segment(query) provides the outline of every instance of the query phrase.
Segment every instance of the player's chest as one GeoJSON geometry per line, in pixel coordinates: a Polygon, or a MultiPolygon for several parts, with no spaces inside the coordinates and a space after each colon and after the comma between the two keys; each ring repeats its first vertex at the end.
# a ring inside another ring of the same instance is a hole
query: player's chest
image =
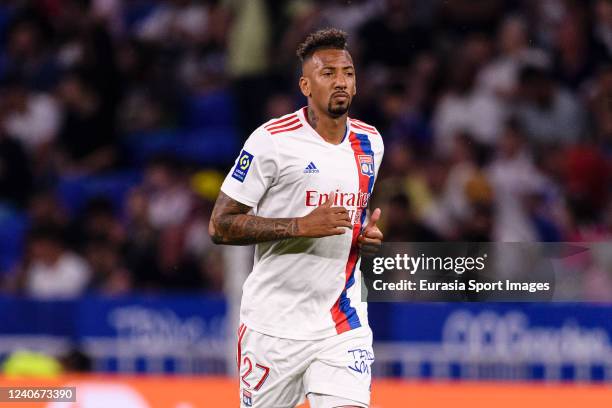
{"type": "Polygon", "coordinates": [[[349,143],[336,146],[329,146],[324,144],[304,142],[282,149],[278,183],[301,188],[305,190],[314,189],[318,191],[329,191],[338,189],[349,192],[357,192],[364,179],[368,181],[370,177],[374,177],[374,159],[373,155],[355,151],[349,143]]]}

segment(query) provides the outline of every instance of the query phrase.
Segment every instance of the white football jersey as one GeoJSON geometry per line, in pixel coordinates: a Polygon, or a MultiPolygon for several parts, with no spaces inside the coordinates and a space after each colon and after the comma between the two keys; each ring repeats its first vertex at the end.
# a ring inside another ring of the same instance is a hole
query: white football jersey
{"type": "Polygon", "coordinates": [[[326,201],[331,191],[336,191],[335,205],[348,208],[354,227],[344,234],[319,238],[295,238],[257,244],[253,270],[244,284],[240,319],[250,329],[273,336],[301,340],[310,340],[328,337],[362,326],[367,326],[367,304],[360,301],[359,251],[355,241],[366,224],[366,209],[383,156],[383,143],[380,135],[374,127],[353,119],[347,119],[347,132],[342,142],[336,146],[327,142],[308,124],[306,107],[296,112],[267,122],[252,133],[220,189],[231,198],[253,208],[255,215],[268,218],[288,218],[305,216],[326,201]]]}

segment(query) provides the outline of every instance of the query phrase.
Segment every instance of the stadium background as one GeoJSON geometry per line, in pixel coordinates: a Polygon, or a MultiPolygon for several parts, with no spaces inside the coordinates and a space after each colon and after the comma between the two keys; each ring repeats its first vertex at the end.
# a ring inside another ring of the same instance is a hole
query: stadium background
{"type": "MultiPolygon", "coordinates": [[[[296,86],[299,70],[294,49],[307,33],[328,25],[346,30],[357,69],[358,91],[350,115],[376,126],[385,138],[386,152],[373,203],[383,209],[382,228],[387,241],[609,242],[612,235],[611,167],[612,115],[612,2],[608,0],[357,0],[353,1],[175,0],[43,0],[1,2],[0,9],[0,360],[5,384],[75,384],[101,406],[164,407],[236,406],[237,388],[233,375],[236,319],[240,284],[248,270],[249,249],[213,247],[207,232],[208,218],[220,184],[249,132],[266,120],[292,111],[305,104],[296,86]]],[[[612,406],[612,261],[608,253],[572,258],[566,266],[575,276],[575,294],[593,303],[545,304],[371,304],[376,353],[373,407],[514,405],[533,406],[612,406]]]]}

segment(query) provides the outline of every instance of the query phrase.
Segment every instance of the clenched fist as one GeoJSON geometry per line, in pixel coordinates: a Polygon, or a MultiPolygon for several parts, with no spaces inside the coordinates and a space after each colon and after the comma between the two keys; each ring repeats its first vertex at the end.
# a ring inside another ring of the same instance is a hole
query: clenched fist
{"type": "Polygon", "coordinates": [[[374,255],[380,247],[384,236],[376,224],[381,216],[381,210],[377,207],[372,214],[368,223],[358,238],[358,245],[360,246],[362,255],[374,255]]]}

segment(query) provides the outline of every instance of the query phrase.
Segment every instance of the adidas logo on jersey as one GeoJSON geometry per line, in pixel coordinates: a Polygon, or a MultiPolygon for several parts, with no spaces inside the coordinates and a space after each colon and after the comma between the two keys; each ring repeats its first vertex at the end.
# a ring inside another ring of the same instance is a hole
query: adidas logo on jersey
{"type": "Polygon", "coordinates": [[[312,173],[319,173],[319,171],[312,161],[304,170],[303,173],[311,174],[312,173]]]}

